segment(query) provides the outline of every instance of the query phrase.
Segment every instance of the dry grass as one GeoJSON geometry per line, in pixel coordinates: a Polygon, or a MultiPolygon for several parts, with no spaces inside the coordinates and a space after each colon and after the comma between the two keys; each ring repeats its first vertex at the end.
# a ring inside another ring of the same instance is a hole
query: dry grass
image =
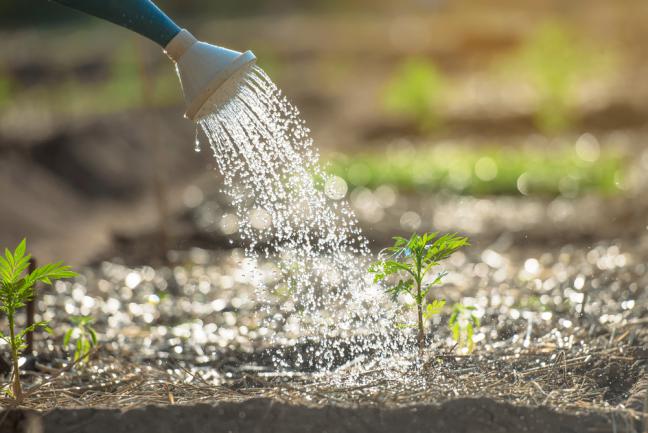
{"type": "MultiPolygon", "coordinates": [[[[57,372],[33,373],[30,378],[32,385],[27,387],[27,397],[21,406],[42,411],[58,408],[114,408],[127,409],[149,405],[193,405],[198,403],[237,402],[256,397],[266,397],[287,403],[312,406],[338,405],[352,407],[360,405],[379,406],[399,406],[415,404],[433,404],[459,397],[485,397],[520,405],[547,406],[563,412],[578,413],[595,411],[613,413],[631,420],[641,419],[641,407],[627,407],[626,401],[644,401],[647,387],[635,386],[641,381],[647,381],[645,370],[637,369],[637,365],[645,364],[646,350],[644,346],[632,346],[616,340],[613,347],[591,350],[587,355],[571,356],[569,352],[548,346],[517,353],[492,353],[461,356],[450,354],[433,355],[420,368],[385,367],[367,368],[367,362],[350,364],[330,373],[242,373],[235,379],[223,379],[219,384],[178,365],[171,365],[165,369],[126,362],[104,352],[96,353],[94,364],[85,369],[66,369],[57,372]],[[101,363],[95,359],[101,354],[101,363]],[[635,377],[635,370],[642,372],[635,377]]],[[[1,403],[5,407],[15,406],[12,399],[4,398],[1,403]]]]}

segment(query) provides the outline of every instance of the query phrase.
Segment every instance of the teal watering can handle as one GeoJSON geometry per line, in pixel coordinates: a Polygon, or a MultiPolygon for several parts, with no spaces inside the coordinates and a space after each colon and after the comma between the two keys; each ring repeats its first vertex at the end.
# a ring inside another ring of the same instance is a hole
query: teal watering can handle
{"type": "Polygon", "coordinates": [[[106,20],[134,31],[152,40],[161,46],[164,47],[182,30],[150,0],[53,0],[58,3],[83,12],[106,20]]]}

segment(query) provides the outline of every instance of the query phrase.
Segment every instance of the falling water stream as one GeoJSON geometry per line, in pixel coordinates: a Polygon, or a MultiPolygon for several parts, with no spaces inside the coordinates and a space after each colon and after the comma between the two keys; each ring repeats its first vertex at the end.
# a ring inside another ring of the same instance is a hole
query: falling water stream
{"type": "MultiPolygon", "coordinates": [[[[268,302],[281,302],[282,314],[272,316],[270,327],[285,326],[285,321],[290,317],[290,326],[296,327],[301,335],[322,337],[326,343],[314,355],[326,366],[335,355],[339,341],[359,334],[374,335],[390,331],[389,309],[384,309],[386,295],[367,278],[366,271],[369,259],[368,243],[358,227],[355,215],[345,199],[346,185],[342,180],[325,172],[319,164],[319,156],[297,108],[291,104],[261,68],[254,67],[227,103],[213,107],[214,111],[199,122],[209,141],[219,168],[224,177],[224,191],[231,199],[236,210],[240,235],[246,245],[246,257],[258,289],[259,298],[268,302]]],[[[364,347],[376,338],[357,343],[359,351],[364,347]]]]}

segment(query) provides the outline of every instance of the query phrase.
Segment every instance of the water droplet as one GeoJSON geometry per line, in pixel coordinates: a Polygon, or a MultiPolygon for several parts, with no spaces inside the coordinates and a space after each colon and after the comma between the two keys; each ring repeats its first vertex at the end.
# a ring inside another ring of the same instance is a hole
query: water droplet
{"type": "Polygon", "coordinates": [[[196,153],[201,152],[201,145],[199,139],[199,129],[197,124],[195,130],[195,135],[194,150],[196,153]]]}

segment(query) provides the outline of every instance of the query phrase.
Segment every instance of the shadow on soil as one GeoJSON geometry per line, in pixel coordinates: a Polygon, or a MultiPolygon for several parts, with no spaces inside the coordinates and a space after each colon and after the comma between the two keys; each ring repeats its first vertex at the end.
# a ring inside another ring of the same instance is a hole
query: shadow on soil
{"type": "Polygon", "coordinates": [[[577,432],[602,432],[607,431],[628,432],[635,428],[629,421],[617,418],[612,414],[584,414],[580,416],[557,413],[545,408],[518,407],[488,399],[479,398],[448,401],[440,405],[387,409],[371,407],[355,408],[294,406],[265,399],[254,399],[241,402],[228,402],[215,405],[175,406],[160,407],[152,406],[125,411],[102,409],[54,410],[42,415],[34,412],[16,410],[9,412],[0,428],[0,433],[16,432],[21,433],[49,432],[56,433],[109,433],[164,432],[181,431],[185,433],[211,432],[237,432],[294,433],[315,432],[340,433],[344,432],[363,433],[465,432],[470,431],[506,433],[577,432]]]}

